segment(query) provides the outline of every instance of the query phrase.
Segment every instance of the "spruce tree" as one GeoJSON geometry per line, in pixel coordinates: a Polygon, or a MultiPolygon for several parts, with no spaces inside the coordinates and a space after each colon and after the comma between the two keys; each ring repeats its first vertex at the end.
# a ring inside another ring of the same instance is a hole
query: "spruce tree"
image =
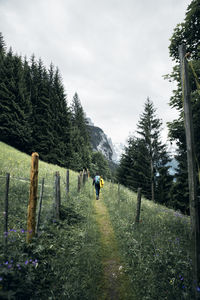
{"type": "Polygon", "coordinates": [[[138,131],[139,137],[129,137],[128,145],[125,149],[125,152],[122,156],[117,174],[119,182],[132,189],[135,191],[140,187],[147,198],[159,202],[169,204],[171,187],[173,178],[169,173],[169,168],[168,164],[170,160],[166,150],[166,146],[161,141],[160,135],[162,122],[156,115],[153,103],[148,97],[145,103],[144,111],[141,115],[138,124],[138,131]]]}
{"type": "Polygon", "coordinates": [[[4,57],[1,69],[0,70],[0,112],[1,110],[0,118],[1,140],[21,150],[26,151],[28,150],[28,146],[31,141],[31,128],[29,123],[29,119],[31,108],[30,100],[27,96],[27,91],[25,83],[23,65],[21,58],[16,55],[13,55],[11,48],[5,57],[4,57]]]}
{"type": "Polygon", "coordinates": [[[76,170],[80,170],[84,168],[90,168],[91,160],[91,148],[87,126],[87,120],[86,120],[84,111],[77,93],[75,93],[72,103],[71,107],[72,117],[72,137],[73,153],[71,163],[72,168],[76,170]]]}
{"type": "Polygon", "coordinates": [[[161,127],[162,123],[161,119],[157,118],[155,114],[155,109],[152,101],[148,97],[145,103],[144,111],[140,117],[138,124],[138,130],[137,132],[141,137],[145,143],[148,152],[147,156],[149,163],[150,178],[151,188],[151,199],[155,202],[155,193],[157,174],[159,174],[160,165],[162,160],[162,156],[166,156],[166,147],[162,144],[160,136],[161,127]]]}

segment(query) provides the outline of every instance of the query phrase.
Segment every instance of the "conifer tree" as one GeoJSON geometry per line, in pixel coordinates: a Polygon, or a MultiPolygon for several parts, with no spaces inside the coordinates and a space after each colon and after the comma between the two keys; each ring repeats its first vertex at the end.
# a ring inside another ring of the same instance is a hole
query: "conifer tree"
{"type": "Polygon", "coordinates": [[[71,107],[72,117],[72,136],[73,154],[71,163],[72,167],[76,170],[80,170],[84,168],[89,168],[91,163],[91,149],[88,130],[87,129],[87,123],[83,109],[79,98],[77,93],[75,93],[72,103],[71,107]]]}
{"type": "Polygon", "coordinates": [[[152,101],[148,98],[146,99],[144,111],[140,117],[138,124],[138,133],[144,141],[146,145],[148,152],[148,156],[150,174],[151,192],[151,199],[155,202],[155,195],[156,181],[161,168],[163,168],[169,162],[169,158],[167,158],[166,147],[165,145],[161,143],[160,132],[162,123],[161,119],[157,118],[155,114],[155,109],[152,101]]]}
{"type": "Polygon", "coordinates": [[[138,130],[139,138],[131,137],[128,142],[128,146],[125,150],[125,152],[121,159],[119,168],[117,174],[118,180],[123,184],[136,191],[137,191],[138,187],[141,187],[144,195],[148,198],[158,202],[169,204],[170,196],[169,191],[170,193],[173,178],[169,173],[169,168],[168,164],[170,160],[166,150],[166,146],[162,144],[160,136],[161,126],[162,123],[160,119],[156,117],[153,103],[148,97],[145,103],[144,111],[141,115],[138,124],[138,130]]]}
{"type": "Polygon", "coordinates": [[[0,107],[1,113],[0,118],[1,140],[21,150],[26,151],[28,150],[28,144],[30,144],[31,138],[31,128],[29,123],[29,119],[31,108],[30,99],[26,97],[27,95],[27,91],[25,83],[23,70],[23,66],[21,58],[16,55],[13,55],[11,48],[5,57],[4,57],[1,69],[0,70],[0,107]]]}

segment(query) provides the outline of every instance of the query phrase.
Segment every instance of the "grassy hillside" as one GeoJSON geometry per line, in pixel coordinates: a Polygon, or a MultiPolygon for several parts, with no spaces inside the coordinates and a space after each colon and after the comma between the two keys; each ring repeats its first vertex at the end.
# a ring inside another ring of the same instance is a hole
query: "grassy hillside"
{"type": "MultiPolygon", "coordinates": [[[[77,193],[77,173],[70,171],[70,192],[67,198],[65,194],[65,185],[66,169],[39,161],[39,183],[45,177],[45,185],[41,225],[39,235],[30,246],[25,244],[26,227],[26,217],[29,189],[30,157],[0,142],[0,228],[1,232],[0,251],[0,299],[102,299],[104,289],[102,280],[104,271],[102,261],[102,238],[94,206],[94,192],[90,180],[82,190],[81,193],[77,193]],[[61,220],[53,220],[52,215],[54,172],[60,171],[61,179],[61,189],[62,209],[61,220]],[[4,248],[4,230],[3,226],[4,218],[5,176],[7,172],[11,173],[9,199],[9,228],[7,236],[8,242],[8,248],[4,248]]],[[[105,182],[105,186],[101,192],[100,201],[104,202],[107,208],[114,231],[124,271],[131,285],[128,297],[124,296],[123,300],[170,299],[193,299],[190,248],[190,229],[189,218],[165,207],[142,198],[141,220],[139,224],[134,224],[136,205],[136,194],[121,186],[105,182]]]]}
{"type": "MultiPolygon", "coordinates": [[[[136,195],[126,188],[120,187],[120,191],[117,185],[110,185],[105,186],[104,193],[104,198],[109,212],[126,268],[125,271],[130,277],[135,299],[194,299],[192,288],[193,284],[192,277],[191,245],[190,234],[190,222],[189,217],[185,216],[180,213],[142,198],[141,216],[139,225],[135,223],[136,205],[136,195]]],[[[195,287],[199,290],[199,287],[195,287]]]]}
{"type": "Polygon", "coordinates": [[[99,232],[93,215],[93,211],[91,182],[89,182],[81,192],[77,194],[77,173],[70,171],[70,192],[67,198],[65,194],[65,186],[66,170],[57,166],[52,165],[39,161],[39,182],[45,177],[44,197],[43,202],[41,226],[38,238],[35,238],[32,244],[26,245],[25,241],[26,237],[26,217],[29,192],[29,183],[25,180],[29,178],[31,158],[24,154],[5,144],[0,143],[0,220],[1,239],[0,248],[0,299],[94,299],[100,293],[100,289],[102,273],[101,261],[99,257],[100,253],[99,232]],[[53,184],[54,180],[53,176],[56,171],[59,171],[61,176],[61,196],[62,202],[61,219],[60,221],[52,219],[53,192],[53,184]],[[11,174],[9,196],[9,215],[8,222],[9,228],[7,236],[8,244],[7,250],[4,246],[4,233],[3,225],[4,217],[5,175],[8,171],[11,174]]]}

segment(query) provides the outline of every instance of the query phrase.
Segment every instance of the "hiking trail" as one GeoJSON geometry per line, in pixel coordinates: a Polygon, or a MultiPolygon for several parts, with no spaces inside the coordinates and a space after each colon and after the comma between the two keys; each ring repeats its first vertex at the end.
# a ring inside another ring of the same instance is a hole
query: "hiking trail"
{"type": "Polygon", "coordinates": [[[108,211],[104,203],[101,195],[99,200],[95,200],[94,204],[95,210],[95,217],[99,227],[101,237],[102,251],[102,262],[104,270],[104,292],[102,296],[97,300],[123,300],[134,299],[131,297],[130,299],[130,293],[128,297],[128,295],[130,284],[129,280],[124,272],[124,268],[121,262],[120,256],[115,235],[110,219],[108,211]]]}

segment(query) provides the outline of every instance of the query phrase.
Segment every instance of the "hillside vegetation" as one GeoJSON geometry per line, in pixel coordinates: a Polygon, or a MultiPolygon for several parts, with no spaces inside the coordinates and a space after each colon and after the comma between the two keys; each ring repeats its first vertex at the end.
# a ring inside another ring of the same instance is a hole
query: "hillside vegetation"
{"type": "MultiPolygon", "coordinates": [[[[0,209],[1,227],[0,282],[0,299],[104,299],[105,271],[103,263],[106,249],[102,245],[102,236],[101,223],[97,217],[94,205],[95,201],[91,179],[79,194],[77,190],[77,173],[70,171],[70,193],[66,197],[65,188],[66,169],[39,161],[39,183],[45,177],[45,184],[41,225],[38,237],[29,245],[25,244],[26,226],[26,217],[29,189],[28,179],[30,171],[30,157],[1,142],[0,145],[0,209]],[[61,220],[54,220],[52,216],[53,188],[54,180],[53,176],[56,171],[60,171],[61,179],[61,189],[62,207],[61,220]],[[3,218],[5,190],[5,175],[8,171],[11,175],[9,197],[9,228],[7,236],[8,244],[6,251],[3,243],[4,239],[3,218]]],[[[120,258],[120,266],[129,282],[129,291],[119,299],[192,299],[192,281],[190,251],[190,231],[189,218],[179,213],[142,198],[141,220],[139,224],[135,224],[136,194],[125,188],[105,181],[105,185],[101,192],[100,201],[107,207],[120,258]]]]}

